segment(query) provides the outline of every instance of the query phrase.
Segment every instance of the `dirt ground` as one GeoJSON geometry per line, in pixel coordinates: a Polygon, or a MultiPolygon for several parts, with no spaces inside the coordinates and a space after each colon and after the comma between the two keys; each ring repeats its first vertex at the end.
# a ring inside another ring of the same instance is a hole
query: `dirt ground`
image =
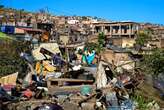
{"type": "Polygon", "coordinates": [[[153,89],[153,85],[149,82],[145,81],[141,84],[140,84],[138,88],[140,89],[135,92],[140,95],[145,97],[146,98],[155,100],[159,105],[160,107],[164,109],[164,100],[161,99],[158,92],[154,87],[153,89]]]}

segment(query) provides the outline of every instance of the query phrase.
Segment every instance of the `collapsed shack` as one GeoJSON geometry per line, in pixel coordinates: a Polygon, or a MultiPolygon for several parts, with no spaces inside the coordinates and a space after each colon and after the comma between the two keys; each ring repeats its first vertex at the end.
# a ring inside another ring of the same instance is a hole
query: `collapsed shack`
{"type": "Polygon", "coordinates": [[[50,46],[50,47],[44,45],[38,48],[36,54],[33,50],[36,60],[37,59],[36,67],[34,70],[34,66],[29,63],[30,70],[26,77],[24,81],[18,81],[14,89],[16,93],[11,93],[12,97],[13,96],[17,98],[13,100],[8,100],[2,103],[4,108],[4,106],[10,110],[34,109],[38,107],[38,109],[46,106],[50,106],[54,103],[54,106],[60,106],[59,109],[69,110],[76,110],[80,109],[84,110],[89,109],[87,110],[106,109],[129,109],[133,110],[136,106],[133,101],[129,98],[132,95],[139,84],[142,83],[143,77],[140,71],[136,72],[137,71],[133,72],[137,74],[132,74],[127,72],[122,74],[117,74],[113,65],[104,61],[100,60],[97,67],[86,67],[86,65],[82,65],[82,67],[78,67],[78,69],[73,69],[73,67],[78,66],[69,62],[57,53],[60,53],[56,44],[51,44],[57,47],[50,46]],[[17,87],[20,87],[21,89],[17,91],[17,87]],[[51,50],[50,48],[56,48],[55,50],[51,50]],[[37,65],[38,61],[40,63],[38,67],[37,65]],[[38,103],[42,101],[44,103],[38,103]],[[59,52],[54,52],[56,50],[59,52]]]}
{"type": "MultiPolygon", "coordinates": [[[[104,104],[106,105],[103,104],[104,102],[104,94],[106,98],[105,99],[107,100],[109,98],[110,103],[113,99],[117,102],[118,99],[116,97],[111,97],[111,95],[113,96],[113,94],[109,94],[110,93],[114,93],[115,95],[115,91],[118,91],[114,89],[116,85],[119,86],[121,86],[116,84],[117,80],[113,78],[115,77],[107,76],[109,75],[105,73],[105,70],[106,70],[110,69],[109,65],[108,67],[103,65],[105,63],[101,62],[100,61],[98,68],[96,75],[95,73],[96,81],[94,85],[93,82],[94,81],[89,80],[71,79],[66,79],[58,78],[56,79],[52,78],[48,79],[48,82],[53,80],[54,81],[58,82],[58,84],[52,87],[52,86],[50,87],[48,86],[49,91],[48,91],[51,96],[52,97],[56,98],[56,101],[59,102],[60,106],[65,106],[65,103],[68,103],[68,101],[71,103],[76,105],[74,108],[74,110],[78,110],[76,109],[80,107],[84,109],[85,108],[90,108],[90,110],[93,110],[97,108],[103,108],[109,106],[113,106],[117,107],[118,105],[117,103],[113,102],[111,102],[115,105],[104,104]],[[80,82],[78,87],[77,83],[75,87],[75,85],[69,85],[70,82],[74,82],[76,83],[80,82]],[[85,83],[88,83],[92,85],[85,85],[85,83]],[[112,84],[108,84],[108,83],[112,81],[112,84]],[[107,68],[109,69],[105,69],[104,69],[104,67],[107,68]],[[104,80],[106,82],[101,82],[104,80]],[[106,78],[106,80],[103,79],[106,78]],[[80,85],[83,84],[82,86],[80,85]],[[102,74],[104,75],[101,75],[102,74]],[[89,105],[91,106],[88,106],[89,105]]],[[[15,106],[16,109],[21,110],[21,103],[24,103],[25,107],[25,108],[30,106],[33,107],[32,109],[36,107],[36,105],[39,106],[37,103],[39,102],[35,99],[35,100],[30,99],[32,100],[22,102],[23,101],[21,101],[16,104],[14,103],[10,105],[15,106]],[[32,102],[29,103],[29,101],[30,101],[32,102]],[[28,102],[29,104],[28,106],[28,102]],[[16,106],[17,104],[17,108],[16,106]],[[26,105],[27,104],[27,107],[26,105]]],[[[42,102],[46,103],[48,101],[46,100],[42,102]]],[[[111,74],[113,74],[112,71],[111,74]]],[[[13,110],[13,108],[11,109],[13,110]]],[[[107,103],[106,101],[105,102],[107,103]]]]}

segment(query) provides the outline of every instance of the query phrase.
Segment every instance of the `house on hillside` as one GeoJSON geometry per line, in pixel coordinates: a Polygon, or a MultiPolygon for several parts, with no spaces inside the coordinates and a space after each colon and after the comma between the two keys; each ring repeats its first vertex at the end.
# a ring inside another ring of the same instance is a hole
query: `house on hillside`
{"type": "Polygon", "coordinates": [[[139,29],[139,24],[135,22],[129,22],[124,21],[122,22],[100,22],[92,23],[92,34],[96,36],[101,32],[103,32],[105,35],[107,39],[108,44],[109,43],[112,43],[112,45],[124,47],[133,47],[133,46],[135,42],[135,37],[137,36],[135,36],[139,29]]]}

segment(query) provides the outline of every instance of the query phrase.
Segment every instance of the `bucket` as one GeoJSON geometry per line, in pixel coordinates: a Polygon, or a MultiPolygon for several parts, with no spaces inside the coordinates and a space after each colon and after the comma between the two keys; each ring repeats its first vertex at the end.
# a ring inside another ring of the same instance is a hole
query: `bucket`
{"type": "Polygon", "coordinates": [[[92,92],[92,88],[90,86],[84,85],[86,86],[82,86],[80,91],[82,95],[88,95],[92,92]]]}

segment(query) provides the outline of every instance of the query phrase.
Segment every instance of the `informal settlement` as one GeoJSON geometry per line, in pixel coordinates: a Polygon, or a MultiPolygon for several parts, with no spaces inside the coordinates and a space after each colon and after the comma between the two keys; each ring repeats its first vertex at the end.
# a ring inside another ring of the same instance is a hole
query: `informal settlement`
{"type": "MultiPolygon", "coordinates": [[[[96,18],[75,16],[54,16],[47,13],[32,13],[26,12],[16,13],[19,12],[9,9],[1,9],[0,10],[0,31],[11,37],[13,37],[17,40],[23,42],[29,42],[30,49],[30,53],[22,51],[19,56],[28,63],[28,71],[24,78],[19,78],[18,72],[0,78],[0,109],[5,110],[60,110],[135,110],[138,106],[137,102],[130,98],[131,96],[140,84],[144,81],[144,77],[141,71],[135,68],[136,64],[136,61],[141,60],[141,55],[136,54],[137,50],[134,49],[136,36],[136,33],[147,28],[152,28],[154,32],[160,31],[159,35],[154,37],[155,40],[150,41],[146,46],[152,48],[156,47],[160,48],[164,48],[164,27],[151,24],[143,24],[129,21],[111,22],[96,18]],[[105,39],[102,51],[98,51],[97,46],[87,46],[98,42],[98,37],[99,33],[104,33],[105,39]],[[129,55],[129,50],[132,53],[129,55]]],[[[154,110],[160,110],[159,106],[155,101],[148,105],[152,109],[154,106],[154,110]]]]}

